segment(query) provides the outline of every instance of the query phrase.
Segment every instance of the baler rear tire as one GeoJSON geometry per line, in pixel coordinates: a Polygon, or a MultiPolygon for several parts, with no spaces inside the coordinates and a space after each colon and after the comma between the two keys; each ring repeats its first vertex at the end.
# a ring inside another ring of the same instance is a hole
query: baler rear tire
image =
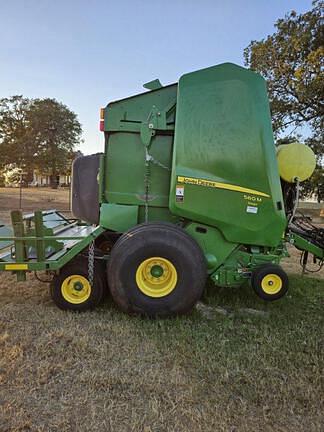
{"type": "Polygon", "coordinates": [[[108,283],[112,297],[119,307],[124,311],[131,314],[135,313],[150,316],[167,316],[183,314],[189,312],[200,298],[205,285],[207,274],[206,260],[201,249],[194,239],[181,228],[169,223],[147,223],[136,226],[122,235],[113,247],[107,269],[108,283]],[[154,268],[162,272],[159,277],[151,274],[154,268]]]}
{"type": "Polygon", "coordinates": [[[264,300],[268,301],[272,301],[277,300],[281,298],[287,293],[289,286],[289,281],[288,277],[286,273],[279,265],[273,264],[264,264],[253,271],[251,279],[251,283],[252,287],[257,295],[264,300]]]}

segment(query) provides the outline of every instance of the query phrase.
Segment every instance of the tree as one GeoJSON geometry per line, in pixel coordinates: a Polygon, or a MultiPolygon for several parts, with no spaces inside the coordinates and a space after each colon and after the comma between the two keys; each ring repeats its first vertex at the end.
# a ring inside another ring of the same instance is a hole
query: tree
{"type": "Polygon", "coordinates": [[[69,172],[72,158],[76,147],[80,141],[82,130],[76,114],[67,107],[54,99],[37,99],[31,100],[18,95],[10,98],[0,99],[0,168],[8,164],[14,163],[28,173],[27,181],[31,181],[33,169],[37,168],[50,176],[53,188],[57,185],[56,177],[60,173],[69,172]]]}
{"type": "Polygon", "coordinates": [[[39,168],[50,174],[52,187],[55,187],[57,183],[56,178],[59,173],[64,173],[69,171],[75,148],[80,141],[82,130],[76,114],[67,107],[54,99],[37,99],[32,102],[30,113],[30,124],[37,147],[37,152],[36,157],[39,168]]]}
{"type": "Polygon", "coordinates": [[[31,101],[28,99],[20,95],[16,95],[9,98],[0,99],[0,168],[3,168],[6,164],[14,163],[21,167],[28,167],[31,173],[34,165],[34,158],[36,150],[36,144],[32,136],[30,125],[29,116],[31,101]]]}
{"type": "MultiPolygon", "coordinates": [[[[261,41],[252,41],[244,52],[245,64],[252,69],[262,74],[268,85],[274,133],[277,138],[288,133],[290,128],[292,134],[297,130],[302,131],[306,139],[305,143],[311,146],[317,156],[318,170],[323,168],[323,151],[324,87],[323,72],[324,64],[324,24],[323,19],[324,1],[315,0],[311,10],[303,14],[297,14],[294,10],[275,23],[276,31],[261,41]]],[[[308,193],[317,192],[318,171],[309,183],[308,193]]]]}
{"type": "Polygon", "coordinates": [[[324,83],[322,73],[324,65],[324,26],[322,17],[323,13],[324,1],[315,1],[311,11],[298,15],[293,11],[284,18],[277,21],[275,25],[277,29],[275,33],[260,41],[252,41],[244,52],[245,64],[252,69],[261,73],[267,81],[269,90],[273,120],[274,132],[283,131],[291,124],[300,126],[306,122],[314,129],[323,129],[324,99],[324,83]]]}

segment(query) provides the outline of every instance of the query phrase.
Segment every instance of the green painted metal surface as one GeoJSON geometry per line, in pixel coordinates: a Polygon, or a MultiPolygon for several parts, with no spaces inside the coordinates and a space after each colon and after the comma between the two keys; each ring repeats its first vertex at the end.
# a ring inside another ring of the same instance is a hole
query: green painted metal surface
{"type": "MultiPolygon", "coordinates": [[[[145,201],[146,191],[145,176],[146,172],[145,159],[145,149],[139,134],[124,133],[122,134],[112,134],[109,139],[107,155],[105,194],[106,202],[118,204],[123,204],[144,205],[145,201]]],[[[163,164],[167,169],[151,163],[148,172],[149,189],[148,196],[149,205],[155,207],[168,207],[169,193],[170,171],[167,168],[171,168],[172,140],[170,136],[156,136],[149,149],[149,154],[156,160],[163,164]]]]}
{"type": "Polygon", "coordinates": [[[232,64],[224,64],[187,74],[181,77],[179,84],[162,88],[109,104],[105,111],[106,151],[104,181],[103,187],[105,200],[111,203],[143,206],[146,200],[149,207],[169,207],[172,214],[193,221],[216,227],[229,242],[254,245],[275,246],[279,243],[286,226],[286,221],[272,133],[268,99],[264,80],[257,74],[232,64]]]}
{"type": "Polygon", "coordinates": [[[123,205],[117,204],[105,203],[101,205],[100,216],[100,226],[107,229],[118,232],[123,232],[134,226],[138,224],[138,206],[132,205],[123,205]]]}
{"type": "Polygon", "coordinates": [[[109,203],[142,206],[148,201],[150,207],[168,208],[173,137],[175,120],[175,109],[177,84],[141,94],[133,97],[110,103],[105,110],[105,158],[103,180],[104,200],[109,203]]]}
{"type": "Polygon", "coordinates": [[[276,249],[267,251],[263,250],[248,251],[241,247],[235,250],[229,255],[225,261],[211,276],[211,278],[217,286],[240,286],[249,279],[250,279],[252,271],[259,266],[263,264],[278,264],[281,258],[286,255],[284,251],[280,246],[276,249]]]}
{"type": "Polygon", "coordinates": [[[239,243],[274,246],[278,244],[286,226],[286,221],[273,139],[270,114],[265,82],[258,74],[232,64],[224,64],[182,76],[179,82],[170,197],[170,209],[178,215],[219,228],[228,241],[239,243]],[[183,200],[177,200],[177,186],[183,188],[183,200]]]}
{"type": "Polygon", "coordinates": [[[199,244],[205,255],[208,266],[209,273],[213,272],[222,265],[227,258],[232,252],[232,251],[238,247],[238,244],[229,242],[225,239],[221,232],[216,228],[215,228],[201,224],[193,223],[189,223],[185,229],[197,242],[199,244]]]}

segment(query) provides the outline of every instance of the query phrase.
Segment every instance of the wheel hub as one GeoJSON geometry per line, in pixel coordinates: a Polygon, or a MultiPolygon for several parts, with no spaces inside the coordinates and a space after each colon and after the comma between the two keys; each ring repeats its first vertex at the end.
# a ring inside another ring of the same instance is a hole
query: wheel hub
{"type": "Polygon", "coordinates": [[[158,298],[163,297],[171,293],[175,288],[177,281],[177,272],[173,264],[168,259],[160,257],[154,257],[144,260],[138,267],[136,273],[136,282],[138,287],[141,292],[150,297],[158,298]]]}
{"type": "Polygon", "coordinates": [[[81,275],[71,275],[65,278],[61,286],[61,293],[64,299],[68,302],[72,304],[79,304],[85,302],[90,297],[91,293],[91,287],[90,283],[87,278],[81,275]]]}
{"type": "Polygon", "coordinates": [[[75,282],[73,287],[74,289],[74,290],[78,291],[82,291],[83,287],[82,283],[80,281],[76,281],[78,282],[75,282]]]}
{"type": "Polygon", "coordinates": [[[269,274],[263,277],[261,284],[263,291],[267,294],[273,295],[278,293],[281,289],[283,285],[282,280],[279,275],[272,273],[274,274],[269,274]]]}
{"type": "Polygon", "coordinates": [[[151,275],[156,278],[158,278],[162,276],[164,272],[163,267],[162,267],[159,265],[153,265],[150,271],[151,275]]]}

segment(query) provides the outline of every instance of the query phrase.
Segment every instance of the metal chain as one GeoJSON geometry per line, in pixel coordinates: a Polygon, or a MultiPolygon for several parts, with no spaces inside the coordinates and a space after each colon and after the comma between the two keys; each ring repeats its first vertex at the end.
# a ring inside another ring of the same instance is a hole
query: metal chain
{"type": "Polygon", "coordinates": [[[145,148],[145,174],[144,178],[145,196],[145,221],[147,224],[148,220],[148,202],[149,198],[150,180],[150,156],[148,152],[147,148],[145,148]]]}
{"type": "Polygon", "coordinates": [[[147,148],[145,148],[145,173],[144,177],[145,195],[145,221],[147,224],[149,215],[148,213],[149,211],[149,200],[150,180],[151,171],[150,167],[150,163],[152,163],[166,170],[171,171],[171,169],[157,160],[151,155],[149,153],[147,148]]]}
{"type": "Polygon", "coordinates": [[[93,286],[94,276],[94,260],[95,244],[93,240],[89,245],[88,256],[88,277],[91,287],[93,286]]]}
{"type": "Polygon", "coordinates": [[[148,154],[149,163],[150,162],[151,162],[156,165],[166,170],[171,171],[171,169],[165,165],[163,164],[159,161],[155,159],[152,155],[148,154]]]}

